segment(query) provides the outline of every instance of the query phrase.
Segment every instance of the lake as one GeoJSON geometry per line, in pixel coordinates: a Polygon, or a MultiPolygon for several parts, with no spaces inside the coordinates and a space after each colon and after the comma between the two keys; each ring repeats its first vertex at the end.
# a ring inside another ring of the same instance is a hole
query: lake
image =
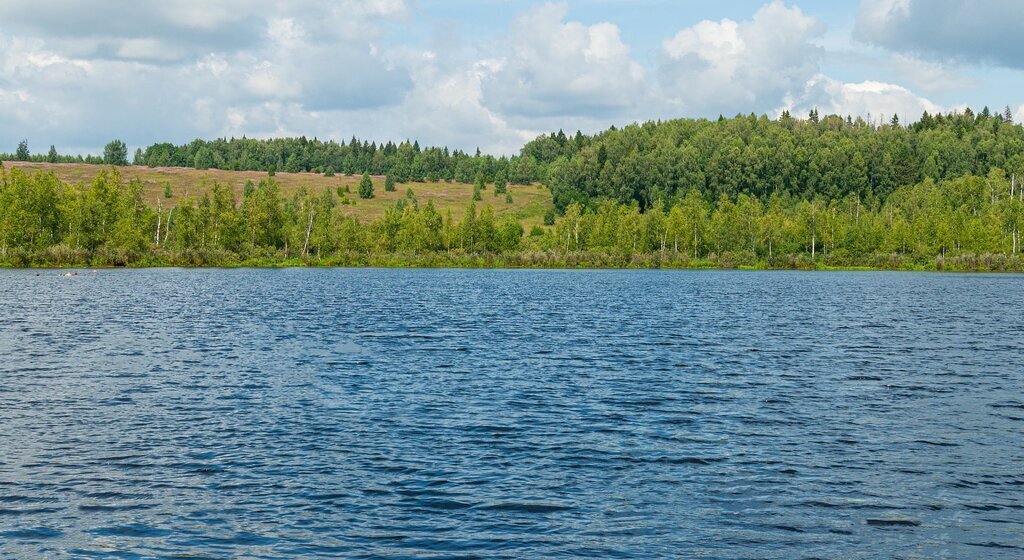
{"type": "Polygon", "coordinates": [[[204,270],[89,270],[69,279],[52,270],[0,270],[0,556],[18,558],[552,558],[697,557],[720,558],[1022,558],[1024,551],[1024,276],[857,272],[386,270],[364,269],[204,270]]]}

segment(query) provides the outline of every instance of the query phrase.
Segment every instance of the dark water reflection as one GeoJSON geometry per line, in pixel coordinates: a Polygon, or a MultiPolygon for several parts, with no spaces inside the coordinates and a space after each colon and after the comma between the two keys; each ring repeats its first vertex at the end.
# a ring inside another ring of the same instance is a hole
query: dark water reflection
{"type": "Polygon", "coordinates": [[[857,558],[1024,558],[1024,277],[870,273],[343,270],[112,270],[68,279],[50,271],[0,271],[0,556],[13,558],[292,557],[550,558],[560,557],[857,558]]]}

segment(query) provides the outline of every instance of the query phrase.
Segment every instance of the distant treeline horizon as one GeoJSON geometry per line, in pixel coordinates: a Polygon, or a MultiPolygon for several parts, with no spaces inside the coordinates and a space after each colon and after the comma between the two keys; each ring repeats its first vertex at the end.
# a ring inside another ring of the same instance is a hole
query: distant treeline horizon
{"type": "Polygon", "coordinates": [[[778,191],[831,198],[849,194],[883,198],[898,187],[930,178],[937,181],[971,174],[985,176],[993,167],[1024,176],[1024,127],[1014,124],[1010,108],[996,114],[986,107],[977,114],[970,109],[933,115],[926,112],[914,123],[903,126],[896,117],[881,125],[838,115],[820,116],[816,109],[801,120],[784,111],[777,120],[751,114],[730,118],[650,121],[588,135],[559,132],[543,135],[524,145],[517,156],[496,156],[438,147],[421,147],[418,141],[377,143],[352,137],[347,143],[297,137],[262,139],[241,138],[197,139],[187,144],[155,143],[130,155],[124,142],[114,139],[105,148],[102,156],[61,155],[52,144],[46,154],[32,154],[24,140],[13,154],[0,154],[2,160],[62,163],[80,163],[275,172],[301,172],[386,175],[399,182],[415,181],[504,182],[515,184],[543,183],[550,187],[560,212],[573,201],[593,207],[601,200],[611,198],[623,203],[637,202],[642,210],[695,188],[713,197],[745,193],[763,197],[778,191]]]}

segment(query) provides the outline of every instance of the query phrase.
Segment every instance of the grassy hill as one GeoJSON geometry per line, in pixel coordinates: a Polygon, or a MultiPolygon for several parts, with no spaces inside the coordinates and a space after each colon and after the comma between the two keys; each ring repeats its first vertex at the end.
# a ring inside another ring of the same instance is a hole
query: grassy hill
{"type": "MultiPolygon", "coordinates": [[[[472,199],[473,186],[465,183],[435,183],[413,182],[396,185],[396,192],[385,192],[383,176],[374,176],[375,198],[366,200],[358,198],[357,187],[361,176],[343,176],[325,177],[319,174],[278,172],[274,178],[278,183],[284,196],[289,197],[303,186],[316,193],[327,187],[333,190],[348,186],[351,191],[347,196],[356,204],[340,206],[341,211],[367,222],[383,215],[385,209],[405,197],[409,188],[421,204],[431,200],[442,215],[450,209],[455,218],[459,219],[465,207],[472,199]]],[[[117,168],[127,180],[138,179],[144,186],[144,200],[153,207],[159,199],[164,207],[173,206],[184,196],[199,197],[209,191],[214,182],[230,186],[240,201],[247,179],[256,183],[267,178],[267,173],[254,171],[198,170],[189,168],[129,166],[117,168]],[[172,195],[169,199],[164,197],[164,183],[170,183],[172,195]]],[[[506,203],[504,195],[494,196],[494,185],[488,185],[488,189],[482,193],[483,200],[477,206],[491,205],[497,215],[514,214],[527,230],[532,226],[542,223],[544,213],[553,206],[550,192],[541,185],[507,185],[512,197],[512,203],[506,203]]],[[[75,163],[46,163],[3,161],[7,169],[18,168],[28,172],[42,171],[52,172],[65,183],[91,182],[105,166],[75,163]]]]}

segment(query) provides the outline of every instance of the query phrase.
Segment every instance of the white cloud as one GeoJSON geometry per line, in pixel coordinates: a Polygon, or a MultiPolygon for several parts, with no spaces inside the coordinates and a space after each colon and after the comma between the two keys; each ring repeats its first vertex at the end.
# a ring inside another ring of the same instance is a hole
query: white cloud
{"type": "Polygon", "coordinates": [[[888,121],[893,114],[898,115],[902,122],[909,122],[918,119],[924,111],[935,113],[942,111],[942,107],[925,98],[918,96],[906,88],[898,85],[874,81],[866,81],[858,83],[844,83],[819,74],[807,83],[803,92],[794,97],[789,97],[781,109],[787,109],[796,115],[805,115],[810,109],[817,108],[821,114],[831,114],[861,116],[876,121],[881,120],[888,121]]]}
{"type": "Polygon", "coordinates": [[[214,92],[222,99],[235,104],[250,99],[255,102],[276,101],[299,104],[310,110],[338,110],[388,106],[399,103],[412,86],[408,69],[396,66],[363,37],[333,37],[314,31],[324,22],[300,21],[294,18],[270,17],[266,23],[266,43],[261,48],[234,53],[208,55],[192,68],[191,83],[204,83],[206,94],[214,92]]]}
{"type": "Polygon", "coordinates": [[[134,31],[110,22],[90,30],[74,18],[89,22],[97,16],[75,3],[67,4],[69,14],[54,14],[47,10],[25,10],[23,1],[14,0],[0,4],[0,90],[6,103],[0,104],[0,150],[25,136],[37,143],[99,147],[115,135],[135,146],[165,140],[183,142],[195,137],[212,137],[226,131],[275,133],[287,129],[303,135],[324,129],[316,117],[318,110],[351,110],[398,105],[412,86],[408,71],[391,63],[384,53],[376,53],[370,41],[379,36],[383,17],[404,17],[406,2],[392,0],[374,3],[349,2],[354,12],[344,15],[346,23],[360,31],[347,34],[334,24],[342,14],[327,10],[296,10],[293,18],[269,2],[236,3],[230,11],[220,5],[211,8],[209,20],[199,21],[190,7],[203,6],[203,2],[180,0],[139,15],[132,6],[99,2],[91,9],[121,23],[132,17],[139,28],[134,31]],[[221,41],[215,37],[243,32],[251,37],[244,42],[221,41]],[[253,114],[271,110],[272,122],[253,114]],[[215,38],[205,42],[190,41],[200,35],[215,38]],[[123,7],[127,13],[117,15],[115,7],[123,7]]]}
{"type": "Polygon", "coordinates": [[[870,28],[878,28],[886,25],[889,21],[908,17],[911,12],[911,0],[862,0],[860,4],[857,24],[863,26],[870,28]]]}
{"type": "Polygon", "coordinates": [[[203,0],[168,0],[158,3],[139,2],[127,3],[114,0],[98,0],[87,2],[72,0],[49,0],[45,8],[33,0],[4,0],[0,5],[0,26],[5,32],[35,37],[45,41],[50,49],[73,58],[107,58],[124,60],[171,61],[216,50],[231,51],[253,46],[258,40],[263,13],[272,12],[272,4],[263,1],[229,0],[218,2],[203,0]]]}
{"type": "Polygon", "coordinates": [[[510,153],[516,151],[538,133],[513,126],[504,115],[484,105],[483,82],[494,73],[494,61],[487,60],[466,64],[447,65],[430,52],[419,53],[419,61],[413,64],[415,88],[396,115],[395,128],[406,128],[405,137],[426,139],[427,144],[450,144],[467,148],[478,147],[496,153],[510,153]]]}
{"type": "Polygon", "coordinates": [[[270,99],[285,99],[299,96],[301,92],[299,84],[291,81],[285,76],[285,70],[267,59],[257,63],[247,70],[244,83],[249,92],[256,97],[270,99]]]}
{"type": "Polygon", "coordinates": [[[337,2],[334,11],[338,16],[349,18],[382,17],[390,18],[407,16],[410,11],[409,3],[404,0],[342,0],[337,2]]]}
{"type": "Polygon", "coordinates": [[[980,86],[980,82],[962,75],[957,68],[944,64],[923,60],[915,56],[898,53],[894,53],[889,58],[888,62],[899,76],[923,92],[934,94],[980,86]]]}
{"type": "Polygon", "coordinates": [[[152,60],[156,61],[160,60],[167,61],[177,60],[181,58],[182,53],[179,49],[167,45],[154,39],[126,39],[119,44],[116,49],[116,54],[118,58],[131,60],[152,60]]]}
{"type": "MultiPolygon", "coordinates": [[[[777,0],[763,6],[748,20],[701,21],[665,39],[645,67],[636,60],[616,24],[572,21],[566,3],[544,4],[517,15],[505,30],[494,30],[473,42],[455,26],[438,22],[433,39],[417,24],[419,13],[411,0],[338,0],[326,5],[315,0],[168,0],[157,5],[99,0],[86,4],[70,0],[53,0],[46,11],[26,0],[0,1],[0,151],[11,151],[19,139],[27,137],[35,150],[54,142],[62,150],[83,145],[95,150],[116,136],[135,146],[161,141],[185,142],[195,137],[302,135],[345,140],[352,135],[377,141],[407,138],[460,149],[512,153],[539,133],[557,130],[595,132],[614,125],[652,118],[709,116],[817,106],[826,112],[916,115],[935,104],[900,86],[876,82],[844,83],[821,76],[823,25],[815,18],[777,0]]],[[[944,71],[944,65],[897,52],[883,59],[900,73],[897,80],[930,95],[960,87],[962,78],[944,71]]]]}
{"type": "Polygon", "coordinates": [[[617,26],[610,23],[600,23],[589,26],[576,22],[563,22],[569,9],[565,3],[544,5],[530,10],[516,18],[508,35],[504,56],[487,64],[492,71],[483,77],[483,94],[486,105],[509,115],[536,117],[555,115],[573,116],[606,115],[620,113],[634,108],[645,91],[645,78],[643,68],[632,59],[628,46],[623,43],[617,26]]]}
{"type": "Polygon", "coordinates": [[[303,46],[303,42],[305,37],[305,33],[301,25],[296,22],[293,18],[273,18],[269,20],[267,28],[267,36],[277,48],[292,49],[303,46]]]}
{"type": "Polygon", "coordinates": [[[684,29],[662,43],[659,73],[663,93],[680,110],[688,114],[734,113],[765,110],[778,104],[787,93],[799,88],[818,71],[823,49],[811,41],[824,33],[824,25],[813,17],[805,15],[798,7],[787,8],[781,1],[776,0],[758,10],[750,21],[738,22],[728,19],[715,22],[706,20],[684,29]]]}

